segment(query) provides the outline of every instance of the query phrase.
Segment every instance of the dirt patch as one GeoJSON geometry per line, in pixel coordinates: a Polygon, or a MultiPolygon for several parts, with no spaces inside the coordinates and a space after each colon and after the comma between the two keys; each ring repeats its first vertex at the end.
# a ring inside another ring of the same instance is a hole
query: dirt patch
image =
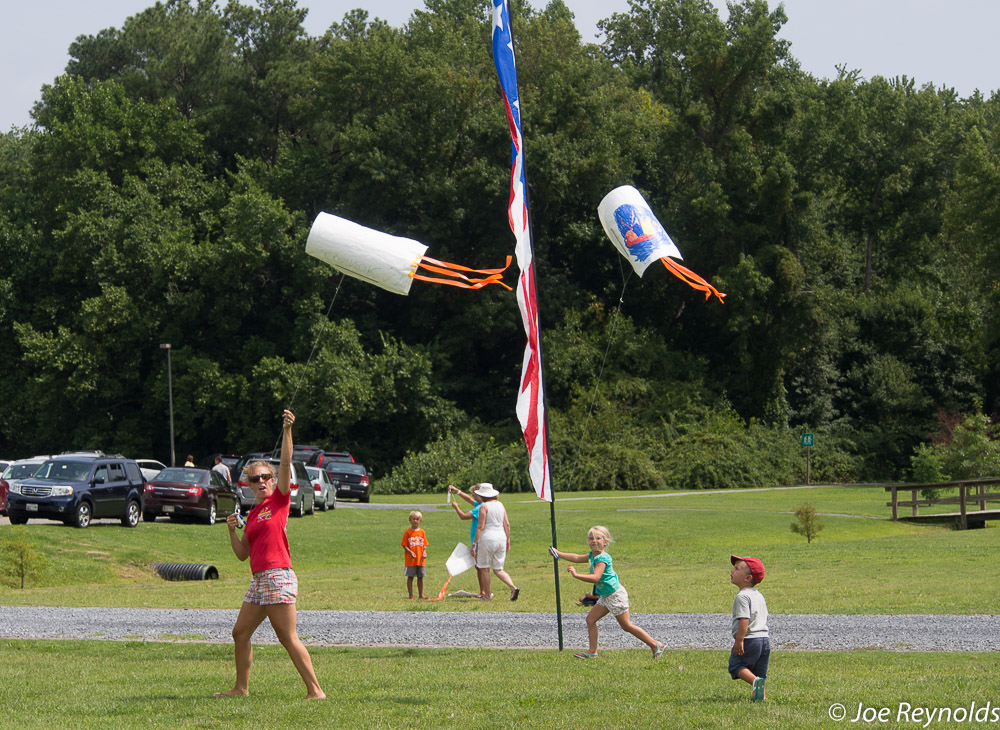
{"type": "Polygon", "coordinates": [[[118,570],[118,574],[121,578],[131,580],[138,580],[151,578],[155,575],[153,572],[134,565],[123,565],[118,570]]]}

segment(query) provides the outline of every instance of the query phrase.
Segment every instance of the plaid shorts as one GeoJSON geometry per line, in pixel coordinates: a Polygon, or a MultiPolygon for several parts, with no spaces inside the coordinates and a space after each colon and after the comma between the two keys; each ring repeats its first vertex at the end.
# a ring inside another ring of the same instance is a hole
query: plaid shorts
{"type": "Polygon", "coordinates": [[[292,569],[273,568],[257,572],[253,574],[250,586],[244,598],[244,602],[258,605],[295,604],[298,591],[297,577],[292,569]]]}

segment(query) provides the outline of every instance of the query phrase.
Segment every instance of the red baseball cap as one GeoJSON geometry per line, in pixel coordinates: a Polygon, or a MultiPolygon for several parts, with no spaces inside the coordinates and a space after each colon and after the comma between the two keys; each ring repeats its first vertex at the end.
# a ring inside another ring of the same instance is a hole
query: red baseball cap
{"type": "Polygon", "coordinates": [[[758,559],[754,557],[742,557],[731,554],[731,562],[734,566],[738,561],[744,561],[747,565],[756,585],[763,581],[765,574],[765,569],[762,562],[758,559]]]}

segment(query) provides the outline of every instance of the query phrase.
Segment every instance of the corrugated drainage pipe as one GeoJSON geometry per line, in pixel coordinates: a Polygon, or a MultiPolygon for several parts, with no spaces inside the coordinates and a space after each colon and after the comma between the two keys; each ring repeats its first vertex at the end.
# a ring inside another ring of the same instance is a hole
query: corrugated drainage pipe
{"type": "Polygon", "coordinates": [[[219,574],[215,566],[206,564],[174,563],[155,562],[152,567],[161,577],[167,580],[198,580],[219,579],[219,574]]]}

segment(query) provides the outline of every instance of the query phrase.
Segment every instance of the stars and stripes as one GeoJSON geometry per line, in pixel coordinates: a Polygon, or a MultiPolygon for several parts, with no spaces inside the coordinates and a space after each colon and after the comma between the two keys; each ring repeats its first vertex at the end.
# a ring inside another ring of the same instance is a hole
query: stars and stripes
{"type": "Polygon", "coordinates": [[[551,480],[548,460],[547,439],[535,278],[535,272],[528,220],[525,174],[523,163],[523,144],[515,58],[509,22],[508,0],[493,0],[493,55],[502,90],[512,141],[512,168],[508,214],[510,226],[515,238],[515,252],[520,272],[516,294],[527,338],[516,410],[529,454],[529,474],[539,499],[552,501],[551,480]]]}

